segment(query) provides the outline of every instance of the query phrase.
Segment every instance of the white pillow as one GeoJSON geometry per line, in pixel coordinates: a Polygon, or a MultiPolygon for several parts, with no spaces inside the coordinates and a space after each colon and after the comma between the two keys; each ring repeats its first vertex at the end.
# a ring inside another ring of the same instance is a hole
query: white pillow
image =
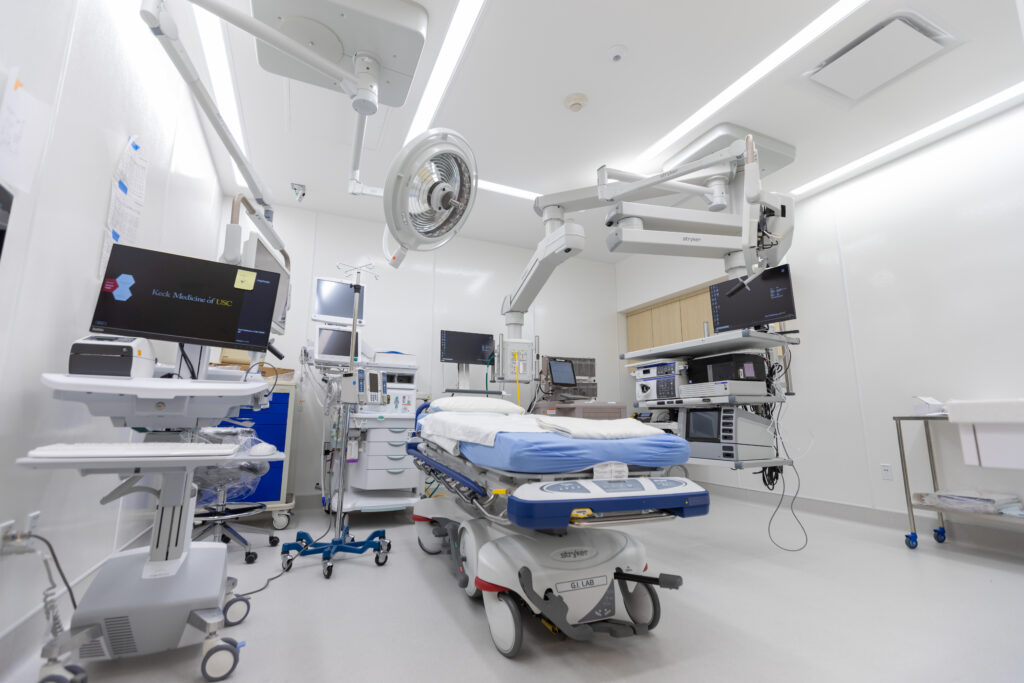
{"type": "Polygon", "coordinates": [[[466,396],[455,396],[435,399],[431,401],[431,409],[453,412],[477,412],[498,413],[510,415],[520,415],[526,412],[524,408],[511,402],[500,399],[486,397],[466,396]]]}

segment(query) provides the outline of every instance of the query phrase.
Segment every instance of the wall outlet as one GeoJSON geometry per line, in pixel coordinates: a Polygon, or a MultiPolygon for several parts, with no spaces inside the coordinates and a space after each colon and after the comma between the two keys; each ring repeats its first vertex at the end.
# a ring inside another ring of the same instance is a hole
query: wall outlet
{"type": "Polygon", "coordinates": [[[880,464],[881,476],[882,480],[888,481],[892,481],[894,479],[893,468],[892,464],[880,464]]]}

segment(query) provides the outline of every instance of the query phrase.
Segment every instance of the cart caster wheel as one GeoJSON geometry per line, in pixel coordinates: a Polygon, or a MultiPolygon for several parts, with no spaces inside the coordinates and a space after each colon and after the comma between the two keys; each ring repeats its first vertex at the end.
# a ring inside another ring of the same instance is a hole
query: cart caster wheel
{"type": "Polygon", "coordinates": [[[485,611],[493,643],[498,651],[507,658],[512,658],[516,656],[521,648],[523,636],[523,627],[520,609],[514,597],[508,593],[493,593],[489,592],[484,595],[485,611]]]}
{"type": "Polygon", "coordinates": [[[905,537],[905,545],[910,549],[916,549],[918,546],[917,534],[907,534],[905,537]]]}
{"type": "Polygon", "coordinates": [[[244,556],[244,560],[246,564],[253,564],[257,560],[258,556],[256,552],[251,551],[247,551],[244,556]]]}
{"type": "Polygon", "coordinates": [[[282,557],[281,564],[283,571],[287,572],[291,570],[293,563],[293,559],[291,555],[285,554],[282,557]]]}
{"type": "Polygon", "coordinates": [[[388,554],[386,553],[376,552],[374,559],[376,566],[382,566],[386,564],[388,560],[388,554]]]}
{"type": "Polygon", "coordinates": [[[944,528],[942,527],[933,530],[933,536],[934,540],[938,543],[944,543],[946,540],[946,533],[944,528]]]}
{"type": "Polygon", "coordinates": [[[246,619],[251,609],[251,605],[248,598],[240,596],[236,596],[226,602],[223,609],[224,619],[225,626],[231,627],[240,623],[246,619]]]}
{"type": "Polygon", "coordinates": [[[232,638],[222,638],[220,643],[209,649],[204,656],[201,663],[201,672],[205,680],[212,682],[224,680],[232,674],[238,663],[240,645],[232,638]]]}
{"type": "Polygon", "coordinates": [[[269,542],[270,547],[275,547],[279,545],[280,539],[275,535],[271,535],[268,540],[269,542]]]}
{"type": "Polygon", "coordinates": [[[221,539],[220,537],[221,542],[225,544],[229,544],[231,540],[229,536],[225,534],[222,534],[221,539]]]}
{"type": "Polygon", "coordinates": [[[291,519],[291,513],[287,512],[282,513],[274,513],[272,517],[272,524],[275,529],[280,530],[284,530],[289,526],[291,519]]]}
{"type": "MultiPolygon", "coordinates": [[[[428,549],[423,543],[422,539],[417,538],[417,542],[422,551],[430,555],[436,555],[441,553],[442,551],[440,548],[436,549],[428,549]]],[[[440,546],[440,544],[437,545],[440,546]]]]}
{"type": "Polygon", "coordinates": [[[325,563],[323,566],[322,572],[325,579],[330,579],[333,573],[333,563],[325,563]]]}

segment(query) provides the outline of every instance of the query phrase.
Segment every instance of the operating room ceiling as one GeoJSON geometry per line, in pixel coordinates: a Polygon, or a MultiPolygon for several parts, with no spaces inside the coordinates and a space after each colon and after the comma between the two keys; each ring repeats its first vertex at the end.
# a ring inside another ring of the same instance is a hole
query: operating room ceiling
{"type": "MultiPolygon", "coordinates": [[[[631,167],[635,157],[831,6],[834,0],[787,0],[783,5],[755,0],[685,1],[667,0],[488,0],[433,122],[462,132],[474,149],[481,179],[545,194],[594,183],[598,165],[631,167]],[[576,113],[564,105],[570,93],[585,93],[588,103],[576,113]]],[[[957,0],[871,0],[761,80],[680,142],[692,140],[716,122],[730,121],[795,145],[796,162],[765,180],[769,190],[789,190],[1024,79],[1024,45],[1014,0],[967,3],[957,0]],[[852,101],[807,78],[806,73],[855,38],[897,13],[918,15],[953,37],[950,45],[938,55],[860,99],[852,101]]],[[[266,73],[257,64],[253,38],[232,27],[226,29],[248,150],[275,203],[383,222],[382,202],[374,197],[351,197],[346,191],[356,117],[344,95],[266,73]],[[306,198],[298,205],[290,188],[292,181],[307,185],[306,198]]],[[[456,5],[455,0],[423,0],[430,17],[426,45],[405,107],[385,108],[370,120],[363,166],[363,181],[383,186],[389,164],[400,149],[456,5]]],[[[532,248],[544,233],[530,201],[482,191],[463,234],[474,239],[532,248]]],[[[583,258],[616,261],[604,246],[603,211],[597,210],[578,215],[589,236],[583,258]]],[[[249,9],[247,0],[232,0],[240,8],[249,9]]]]}

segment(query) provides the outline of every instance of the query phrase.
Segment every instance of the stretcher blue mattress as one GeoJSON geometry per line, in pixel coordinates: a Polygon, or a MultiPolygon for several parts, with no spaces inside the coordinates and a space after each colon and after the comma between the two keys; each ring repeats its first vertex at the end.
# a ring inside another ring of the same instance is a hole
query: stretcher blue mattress
{"type": "Polygon", "coordinates": [[[478,466],[512,472],[536,474],[564,473],[585,469],[602,462],[617,461],[636,466],[658,468],[684,464],[689,458],[690,448],[688,442],[676,435],[668,434],[620,439],[577,439],[554,433],[530,433],[502,432],[497,434],[494,447],[468,442],[459,442],[462,455],[478,466]]]}

